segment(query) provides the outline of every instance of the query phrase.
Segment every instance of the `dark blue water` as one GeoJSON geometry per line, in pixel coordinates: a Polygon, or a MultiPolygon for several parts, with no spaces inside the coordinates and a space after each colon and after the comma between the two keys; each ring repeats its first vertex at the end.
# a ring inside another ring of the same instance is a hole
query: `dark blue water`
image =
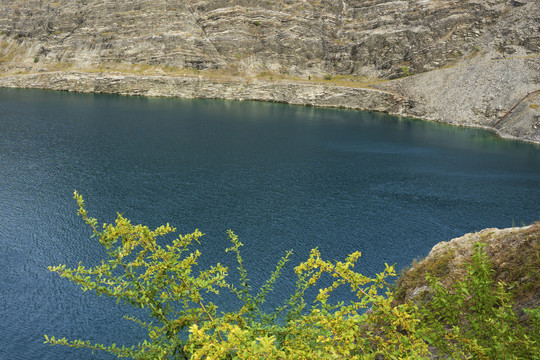
{"type": "Polygon", "coordinates": [[[318,247],[326,259],[340,259],[359,249],[363,254],[357,269],[370,275],[383,269],[385,262],[404,267],[417,257],[425,256],[435,243],[488,227],[504,227],[527,224],[540,219],[540,146],[502,140],[485,131],[458,128],[364,112],[310,108],[264,103],[142,98],[0,89],[0,318],[0,359],[109,359],[100,354],[43,345],[43,334],[111,343],[135,344],[144,333],[121,316],[131,309],[85,292],[47,270],[47,266],[63,263],[74,266],[80,261],[90,266],[104,254],[76,214],[72,193],[76,189],[85,197],[90,214],[102,221],[113,221],[118,210],[133,221],[154,227],[169,221],[183,234],[198,229],[207,234],[202,247],[204,262],[233,264],[234,256],[223,251],[227,245],[226,229],[233,229],[245,244],[244,255],[253,285],[258,286],[288,248],[296,252],[283,280],[277,287],[278,296],[290,288],[292,267],[305,259],[311,248],[318,247]]]}

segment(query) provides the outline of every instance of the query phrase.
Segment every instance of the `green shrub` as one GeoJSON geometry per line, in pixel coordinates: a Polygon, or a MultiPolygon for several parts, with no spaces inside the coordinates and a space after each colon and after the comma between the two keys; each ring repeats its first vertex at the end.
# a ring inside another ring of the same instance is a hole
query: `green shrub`
{"type": "Polygon", "coordinates": [[[414,75],[414,71],[413,73],[408,66],[402,66],[401,69],[401,77],[406,77],[414,75]]]}
{"type": "Polygon", "coordinates": [[[388,266],[372,279],[352,270],[361,253],[353,253],[343,261],[332,262],[321,259],[319,251],[314,249],[307,260],[294,268],[297,278],[296,289],[283,305],[267,313],[261,309],[292,252],[287,252],[261,288],[254,293],[248,284],[248,275],[244,267],[240,249],[243,245],[232,231],[227,232],[232,246],[225,251],[234,253],[238,264],[239,286],[227,281],[228,269],[220,264],[201,270],[197,269],[197,263],[202,253],[193,246],[199,244],[203,234],[198,231],[167,241],[161,237],[176,231],[168,224],[151,231],[147,226],[134,225],[119,214],[114,224],[105,224],[99,229],[96,219],[88,216],[81,196],[75,191],[79,214],[92,229],[93,235],[107,251],[108,259],[89,269],[80,264],[73,270],[60,265],[48,269],[78,284],[84,291],[89,290],[135,307],[145,309],[151,321],[125,317],[146,329],[149,339],[131,347],[97,344],[84,340],[69,340],[45,336],[45,343],[105,351],[117,356],[139,359],[409,359],[428,359],[428,346],[432,346],[436,352],[459,358],[509,358],[524,357],[534,359],[539,353],[540,310],[529,311],[531,328],[525,328],[518,323],[503,285],[493,286],[490,264],[481,246],[477,247],[466,281],[457,282],[451,292],[440,286],[434,277],[431,281],[435,294],[432,302],[419,308],[410,301],[395,306],[393,294],[388,290],[387,277],[396,275],[393,266],[388,266]],[[230,290],[243,304],[237,311],[222,313],[215,304],[206,300],[203,294],[230,290]],[[305,299],[306,291],[317,286],[323,276],[333,279],[329,286],[320,288],[315,301],[310,306],[305,299]],[[333,291],[342,286],[349,287],[355,298],[348,303],[335,302],[333,291]]]}
{"type": "MultiPolygon", "coordinates": [[[[471,262],[468,266],[465,279],[455,282],[451,288],[447,289],[440,284],[437,278],[428,277],[430,281],[430,286],[434,291],[433,299],[420,308],[426,328],[426,340],[441,353],[449,356],[461,358],[490,359],[538,359],[540,352],[539,324],[531,321],[532,329],[521,324],[514,310],[510,296],[502,282],[494,284],[493,277],[494,271],[484,249],[485,245],[481,243],[476,243],[471,262]]],[[[538,312],[537,308],[531,312],[534,320],[538,312]]]]}

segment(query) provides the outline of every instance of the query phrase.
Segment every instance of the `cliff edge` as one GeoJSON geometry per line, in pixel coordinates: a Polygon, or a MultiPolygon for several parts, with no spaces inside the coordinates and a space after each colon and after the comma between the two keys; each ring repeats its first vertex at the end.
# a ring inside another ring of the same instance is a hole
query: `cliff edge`
{"type": "Polygon", "coordinates": [[[502,229],[490,228],[474,233],[470,233],[447,242],[442,242],[434,246],[428,256],[420,261],[415,261],[412,266],[401,274],[396,287],[396,297],[398,301],[415,298],[430,291],[426,277],[427,273],[439,278],[442,284],[448,287],[465,276],[467,270],[465,265],[471,261],[475,242],[480,242],[486,244],[485,251],[493,266],[495,283],[504,282],[514,297],[515,303],[518,308],[532,308],[540,306],[540,221],[528,226],[502,229]]]}

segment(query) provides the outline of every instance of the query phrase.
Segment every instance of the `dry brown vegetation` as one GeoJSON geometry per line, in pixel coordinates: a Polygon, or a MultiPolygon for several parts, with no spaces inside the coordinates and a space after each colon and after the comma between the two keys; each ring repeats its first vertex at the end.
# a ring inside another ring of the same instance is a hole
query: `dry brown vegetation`
{"type": "Polygon", "coordinates": [[[426,276],[429,272],[432,276],[438,277],[443,285],[448,287],[455,282],[462,279],[466,273],[466,264],[471,260],[474,242],[481,242],[486,244],[486,252],[493,265],[495,283],[504,282],[513,296],[516,303],[519,307],[534,307],[540,305],[540,220],[532,225],[520,228],[498,229],[486,229],[477,233],[468,234],[448,242],[438,244],[426,258],[420,261],[415,261],[410,268],[403,271],[396,285],[395,293],[397,301],[402,301],[409,297],[414,290],[427,285],[426,276]]]}

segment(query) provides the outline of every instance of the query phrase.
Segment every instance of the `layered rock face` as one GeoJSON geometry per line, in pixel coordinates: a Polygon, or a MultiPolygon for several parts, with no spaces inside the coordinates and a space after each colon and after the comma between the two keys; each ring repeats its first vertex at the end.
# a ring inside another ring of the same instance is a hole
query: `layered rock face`
{"type": "MultiPolygon", "coordinates": [[[[401,93],[416,105],[406,114],[462,125],[490,127],[524,95],[540,88],[540,7],[537,0],[300,0],[183,0],[143,0],[123,1],[101,0],[0,0],[0,69],[5,75],[66,69],[106,71],[110,64],[136,67],[155,66],[218,72],[236,76],[283,75],[304,80],[334,76],[389,80],[404,77],[408,79],[381,85],[381,90],[401,93]],[[475,80],[465,98],[461,90],[469,77],[475,80]]],[[[531,100],[515,121],[509,121],[499,132],[532,141],[540,141],[538,104],[531,100]],[[515,129],[514,123],[524,123],[515,129]]]]}
{"type": "Polygon", "coordinates": [[[290,81],[271,82],[258,80],[248,80],[240,78],[226,80],[201,77],[175,77],[132,75],[118,75],[75,72],[48,72],[48,73],[20,75],[12,78],[0,78],[0,86],[25,87],[79,92],[110,93],[125,95],[156,96],[190,98],[206,98],[236,100],[253,100],[325,107],[335,107],[362,110],[371,110],[390,113],[400,112],[407,107],[407,101],[399,95],[374,89],[301,83],[290,81]]]}
{"type": "Polygon", "coordinates": [[[540,34],[531,11],[522,11],[513,18],[514,9],[532,7],[534,0],[517,7],[507,0],[432,0],[397,1],[379,0],[308,1],[224,0],[200,1],[141,0],[131,1],[71,0],[50,1],[43,0],[0,0],[0,31],[32,48],[34,54],[28,58],[48,62],[55,61],[80,64],[96,64],[115,61],[195,68],[199,69],[236,67],[243,72],[279,72],[297,75],[350,74],[390,78],[405,73],[416,73],[444,66],[481,47],[490,46],[505,52],[514,52],[513,45],[535,53],[540,52],[540,34]]]}

